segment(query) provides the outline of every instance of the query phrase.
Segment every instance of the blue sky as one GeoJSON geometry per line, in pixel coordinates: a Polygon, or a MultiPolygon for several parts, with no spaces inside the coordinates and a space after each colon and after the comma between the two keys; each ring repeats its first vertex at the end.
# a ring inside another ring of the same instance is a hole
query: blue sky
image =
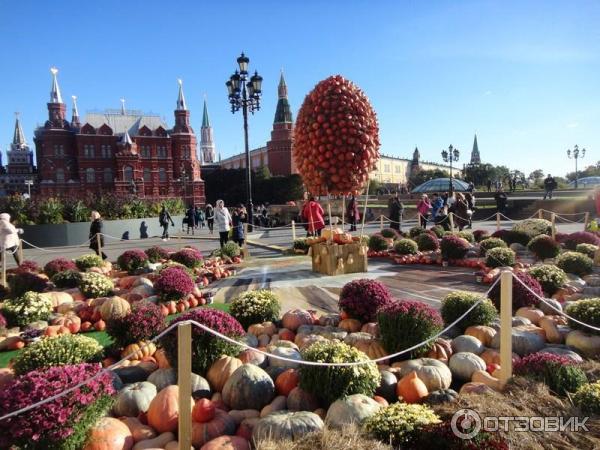
{"type": "Polygon", "coordinates": [[[242,116],[229,113],[224,82],[236,67],[235,59],[243,49],[251,59],[251,70],[257,69],[264,78],[263,109],[250,119],[251,146],[262,146],[269,138],[277,97],[276,87],[280,69],[284,68],[293,110],[296,114],[305,95],[320,80],[337,72],[354,81],[366,92],[378,114],[383,153],[409,157],[417,144],[424,160],[440,160],[440,151],[451,143],[462,151],[461,164],[468,158],[476,131],[483,160],[528,172],[538,168],[560,175],[573,170],[573,162],[567,159],[566,150],[576,144],[588,150],[583,165],[599,160],[600,138],[600,1],[328,1],[182,2],[134,1],[52,2],[48,1],[0,2],[0,39],[2,100],[0,104],[0,148],[5,151],[12,138],[15,111],[20,111],[27,139],[31,142],[35,125],[46,121],[51,66],[58,66],[61,90],[65,101],[76,94],[81,115],[88,110],[120,107],[119,98],[125,97],[128,108],[156,112],[172,123],[177,91],[176,78],[182,77],[193,126],[199,133],[203,95],[207,96],[217,147],[224,157],[243,151],[242,116]]]}

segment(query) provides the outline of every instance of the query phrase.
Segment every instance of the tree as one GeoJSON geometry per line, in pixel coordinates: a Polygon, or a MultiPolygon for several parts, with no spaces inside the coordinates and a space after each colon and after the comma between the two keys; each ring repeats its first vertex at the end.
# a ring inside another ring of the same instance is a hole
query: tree
{"type": "Polygon", "coordinates": [[[530,173],[528,179],[535,183],[544,178],[544,171],[540,169],[537,169],[530,173]]]}
{"type": "Polygon", "coordinates": [[[431,170],[420,170],[411,174],[409,181],[413,188],[431,179],[440,178],[449,178],[449,173],[445,171],[438,169],[433,169],[431,170]]]}
{"type": "MultiPolygon", "coordinates": [[[[588,166],[584,169],[579,171],[578,178],[588,177],[595,176],[600,176],[600,161],[595,164],[588,166]]],[[[567,173],[566,178],[570,181],[575,180],[576,176],[575,172],[567,173]]]]}

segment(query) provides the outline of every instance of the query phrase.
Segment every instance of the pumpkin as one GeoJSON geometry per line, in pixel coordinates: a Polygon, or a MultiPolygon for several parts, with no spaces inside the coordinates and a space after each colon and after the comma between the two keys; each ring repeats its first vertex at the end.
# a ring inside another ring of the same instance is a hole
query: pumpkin
{"type": "Polygon", "coordinates": [[[248,409],[249,410],[232,410],[228,412],[229,416],[235,421],[236,425],[240,424],[244,421],[248,419],[258,419],[260,416],[260,412],[256,410],[252,410],[248,409]]]}
{"type": "Polygon", "coordinates": [[[418,377],[416,372],[412,371],[399,380],[396,389],[396,395],[407,403],[416,403],[428,395],[428,389],[424,382],[418,377]]]}
{"type": "Polygon", "coordinates": [[[477,370],[486,370],[486,362],[478,356],[472,353],[461,352],[455,354],[450,358],[449,367],[453,375],[462,380],[470,380],[473,373],[477,370]]]}
{"type": "Polygon", "coordinates": [[[593,358],[600,356],[600,336],[586,333],[580,330],[576,330],[569,333],[566,338],[566,345],[573,347],[580,353],[586,357],[593,358]]]}
{"type": "MultiPolygon", "coordinates": [[[[537,352],[546,346],[543,330],[540,328],[541,333],[523,329],[519,327],[512,329],[512,351],[520,356],[525,356],[529,354],[537,352]]],[[[494,337],[491,344],[491,348],[500,349],[500,337],[501,333],[499,332],[494,337]]]]}
{"type": "Polygon", "coordinates": [[[156,386],[158,392],[168,386],[177,384],[177,374],[174,368],[169,368],[167,369],[159,369],[155,371],[149,376],[147,380],[156,386]]]}
{"type": "Polygon", "coordinates": [[[248,329],[248,333],[252,334],[257,337],[263,334],[270,336],[276,335],[277,330],[276,326],[271,322],[265,322],[261,324],[255,324],[251,325],[248,329]]]}
{"type": "MultiPolygon", "coordinates": [[[[263,354],[253,350],[254,349],[245,349],[238,355],[238,359],[244,364],[250,364],[258,366],[262,368],[267,367],[268,363],[267,357],[263,354]]],[[[264,351],[265,350],[264,346],[261,346],[260,349],[264,351]]],[[[268,335],[261,335],[267,337],[268,340],[268,335]]]]}
{"type": "Polygon", "coordinates": [[[192,422],[192,443],[195,448],[199,448],[208,442],[217,437],[224,435],[234,435],[236,430],[236,422],[225,412],[219,409],[215,410],[215,417],[211,420],[204,423],[192,422]]]}
{"type": "Polygon", "coordinates": [[[325,422],[330,428],[339,429],[343,429],[354,424],[359,425],[367,418],[374,414],[381,408],[381,404],[363,394],[354,394],[343,398],[339,399],[332,403],[327,411],[325,422]]]}
{"type": "Polygon", "coordinates": [[[356,348],[366,354],[369,358],[373,360],[377,359],[382,358],[388,355],[382,344],[380,340],[377,339],[373,339],[369,341],[359,341],[353,345],[356,348]]]}
{"type": "Polygon", "coordinates": [[[531,307],[520,307],[516,312],[514,316],[520,317],[524,317],[530,320],[533,325],[538,325],[540,319],[544,317],[544,312],[539,309],[531,307]]]}
{"type": "Polygon", "coordinates": [[[295,333],[285,328],[283,328],[279,330],[278,335],[280,340],[284,340],[294,342],[295,337],[295,333]]]}
{"type": "Polygon", "coordinates": [[[453,353],[451,341],[441,338],[437,338],[432,347],[429,351],[426,356],[429,358],[435,359],[447,363],[453,353]]]}
{"type": "Polygon", "coordinates": [[[368,333],[375,337],[379,337],[380,333],[379,327],[378,323],[374,322],[370,322],[363,325],[360,331],[363,332],[368,333]]]}
{"type": "Polygon", "coordinates": [[[494,391],[487,385],[483,383],[479,382],[466,382],[461,388],[458,395],[469,394],[481,394],[490,393],[494,391]]]}
{"type": "Polygon", "coordinates": [[[250,364],[243,364],[235,370],[223,386],[222,395],[224,403],[233,409],[253,409],[260,410],[265,406],[271,402],[275,395],[275,387],[273,381],[266,372],[256,365],[250,364]]]}
{"type": "MultiPolygon", "coordinates": [[[[176,430],[178,425],[179,409],[178,403],[179,393],[177,385],[172,385],[164,388],[152,399],[147,412],[148,424],[161,433],[176,430]]],[[[194,403],[190,395],[190,411],[193,407],[194,403]]]]}
{"type": "Polygon", "coordinates": [[[262,408],[260,413],[260,417],[263,417],[275,411],[285,410],[287,405],[287,400],[285,396],[281,395],[275,397],[271,403],[262,408]]]}
{"type": "MultiPolygon", "coordinates": [[[[493,349],[487,349],[479,356],[485,361],[486,365],[495,364],[500,364],[500,351],[493,349]]],[[[512,361],[513,365],[522,359],[516,353],[512,353],[512,361]]]]}
{"type": "Polygon", "coordinates": [[[63,291],[51,291],[49,292],[41,293],[40,295],[48,299],[52,302],[52,307],[55,308],[62,304],[75,302],[75,298],[67,292],[63,291]]]}
{"type": "MultiPolygon", "coordinates": [[[[337,327],[339,323],[342,319],[341,320],[340,314],[333,313],[329,313],[323,315],[319,317],[319,325],[324,326],[328,326],[337,327]]],[[[348,318],[347,316],[344,318],[348,318]]]]}
{"type": "Polygon", "coordinates": [[[496,391],[502,391],[502,385],[500,380],[494,377],[489,373],[485,370],[476,370],[473,374],[471,380],[473,382],[477,382],[485,384],[491,388],[496,391]]]}
{"type": "Polygon", "coordinates": [[[208,442],[201,447],[200,450],[250,450],[250,445],[248,441],[242,437],[236,436],[220,436],[208,442]]]}
{"type": "Polygon", "coordinates": [[[374,397],[373,395],[373,400],[380,404],[380,405],[384,407],[389,405],[388,401],[384,398],[380,396],[376,395],[374,397]]]}
{"type": "Polygon", "coordinates": [[[329,340],[323,336],[314,334],[297,334],[294,341],[297,346],[301,349],[308,347],[316,342],[325,342],[329,340]]]}
{"type": "Polygon", "coordinates": [[[157,394],[156,386],[149,382],[146,381],[127,385],[120,390],[113,406],[113,411],[116,416],[123,416],[136,417],[139,413],[148,411],[151,402],[157,394]]]}
{"type": "Polygon", "coordinates": [[[63,334],[71,334],[70,330],[66,327],[61,325],[50,325],[45,329],[44,334],[45,336],[52,337],[57,336],[63,334]]]}
{"type": "Polygon", "coordinates": [[[324,426],[323,420],[316,414],[311,412],[305,411],[290,412],[286,411],[277,411],[261,419],[255,426],[253,430],[253,438],[256,442],[266,439],[271,439],[277,441],[298,439],[309,433],[318,432],[322,431],[324,426]]]}
{"type": "Polygon", "coordinates": [[[155,358],[159,368],[162,369],[171,367],[170,362],[169,362],[164,349],[160,348],[161,349],[157,349],[153,356],[155,358]]]}
{"type": "Polygon", "coordinates": [[[339,322],[338,328],[340,328],[345,331],[349,333],[353,333],[358,332],[361,330],[362,326],[361,322],[359,320],[353,319],[345,319],[339,322]]]}
{"type": "Polygon", "coordinates": [[[287,398],[287,409],[291,411],[313,411],[319,407],[319,403],[314,395],[304,390],[299,387],[295,387],[289,394],[287,398]]]}
{"type": "Polygon", "coordinates": [[[103,302],[100,308],[100,313],[103,320],[106,321],[112,319],[116,319],[125,317],[131,311],[131,307],[128,301],[122,298],[117,296],[113,296],[103,302]]]}
{"type": "Polygon", "coordinates": [[[442,389],[431,392],[428,396],[424,398],[423,402],[429,405],[433,405],[445,403],[451,403],[457,401],[458,397],[458,393],[452,389],[442,389]]]}
{"type": "Polygon", "coordinates": [[[151,342],[140,341],[140,342],[128,345],[123,350],[120,357],[124,358],[129,356],[129,359],[133,359],[140,360],[145,357],[153,355],[156,351],[156,345],[151,342]]]}
{"type": "Polygon", "coordinates": [[[554,316],[545,316],[540,319],[539,324],[544,331],[546,337],[546,341],[553,344],[559,344],[563,343],[565,337],[559,330],[558,325],[556,321],[551,318],[554,316]]]}
{"type": "Polygon", "coordinates": [[[295,309],[287,312],[283,315],[282,320],[282,326],[294,332],[302,325],[309,325],[313,324],[313,317],[308,311],[300,309],[295,309]]]}
{"type": "Polygon", "coordinates": [[[134,444],[133,436],[127,425],[117,419],[109,417],[103,417],[94,425],[90,428],[86,442],[82,450],[128,450],[132,448],[134,444]]]}
{"type": "Polygon", "coordinates": [[[214,403],[210,399],[202,398],[197,400],[192,411],[192,420],[199,423],[203,423],[207,422],[211,420],[215,417],[215,407],[214,403]]]}
{"type": "Polygon", "coordinates": [[[400,376],[402,377],[414,371],[427,387],[428,391],[432,391],[449,388],[452,380],[452,374],[449,368],[443,362],[430,358],[419,358],[419,359],[403,361],[398,363],[393,363],[393,368],[400,369],[400,376]]]}
{"type": "Polygon", "coordinates": [[[148,426],[143,424],[138,418],[134,417],[121,417],[120,419],[130,430],[132,434],[133,438],[136,443],[143,440],[152,439],[156,437],[156,432],[152,428],[148,426]]]}
{"type": "Polygon", "coordinates": [[[120,278],[119,278],[117,283],[118,287],[119,287],[124,290],[129,290],[133,287],[134,283],[138,280],[139,276],[125,276],[120,278]]]}
{"type": "Polygon", "coordinates": [[[145,440],[139,442],[134,445],[133,450],[150,450],[166,448],[168,447],[169,443],[174,441],[175,435],[171,432],[165,432],[154,438],[145,440]]]}
{"type": "Polygon", "coordinates": [[[391,372],[387,370],[380,370],[381,378],[380,384],[377,388],[375,392],[378,395],[384,398],[389,402],[393,402],[397,401],[396,388],[398,380],[396,376],[391,372]]]}
{"type": "Polygon", "coordinates": [[[493,338],[497,332],[494,328],[488,326],[480,325],[475,325],[467,328],[464,333],[465,335],[472,336],[476,338],[486,347],[490,345],[493,338]]]}
{"type": "Polygon", "coordinates": [[[275,387],[278,395],[283,395],[287,397],[294,388],[298,386],[299,379],[299,375],[297,369],[288,369],[279,375],[278,375],[275,381],[275,387]]]}

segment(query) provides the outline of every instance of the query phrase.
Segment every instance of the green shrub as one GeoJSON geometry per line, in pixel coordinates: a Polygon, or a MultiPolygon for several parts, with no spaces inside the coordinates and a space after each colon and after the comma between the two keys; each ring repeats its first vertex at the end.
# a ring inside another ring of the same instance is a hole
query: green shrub
{"type": "Polygon", "coordinates": [[[565,272],[557,266],[549,264],[535,265],[529,269],[529,274],[539,282],[547,296],[552,296],[557,291],[566,283],[568,279],[565,272]]]}
{"type": "Polygon", "coordinates": [[[559,243],[550,236],[546,235],[538,235],[530,240],[526,247],[535,254],[538,259],[556,258],[560,252],[560,247],[559,243]]]}
{"type": "Polygon", "coordinates": [[[425,228],[424,228],[420,226],[415,226],[409,229],[409,236],[410,238],[414,238],[420,234],[426,232],[425,228]]]}
{"type": "Polygon", "coordinates": [[[455,234],[458,236],[466,240],[470,243],[472,244],[475,243],[475,237],[473,233],[474,232],[462,230],[464,231],[459,231],[455,234]]]}
{"type": "Polygon", "coordinates": [[[86,298],[91,298],[104,297],[112,293],[114,288],[114,284],[112,280],[106,276],[95,272],[85,272],[87,273],[82,273],[79,285],[80,290],[86,298]]]}
{"type": "Polygon", "coordinates": [[[380,233],[383,237],[396,240],[400,235],[397,230],[396,230],[392,228],[384,228],[380,233]]]}
{"type": "Polygon", "coordinates": [[[430,228],[431,233],[432,232],[439,238],[441,239],[444,235],[445,233],[445,229],[440,225],[436,225],[430,228]]]}
{"type": "Polygon", "coordinates": [[[1,311],[10,326],[16,326],[23,327],[32,322],[40,320],[48,320],[53,310],[52,301],[47,297],[35,292],[27,292],[20,297],[12,299],[6,299],[3,304],[1,311]]]}
{"type": "MultiPolygon", "coordinates": [[[[363,394],[371,397],[379,385],[381,376],[374,362],[362,365],[339,367],[325,367],[301,365],[299,371],[299,386],[304,390],[311,393],[323,402],[329,404],[341,397],[354,394],[363,394]]],[[[342,342],[332,341],[314,343],[302,351],[302,356],[305,361],[322,362],[330,363],[368,361],[368,356],[357,349],[342,342]]]]}
{"type": "Polygon", "coordinates": [[[454,424],[451,419],[447,419],[443,422],[426,425],[420,428],[419,432],[415,437],[412,443],[411,449],[432,450],[440,448],[443,441],[443,448],[450,450],[509,450],[510,448],[507,440],[497,432],[488,432],[483,430],[479,430],[474,437],[466,440],[456,435],[453,431],[453,426],[463,433],[468,434],[472,432],[478,424],[474,421],[468,422],[459,421],[454,424]]]}
{"type": "Polygon", "coordinates": [[[230,241],[226,242],[221,249],[221,254],[225,257],[227,257],[232,258],[240,255],[241,251],[239,246],[236,242],[230,241]]]}
{"type": "Polygon", "coordinates": [[[489,325],[498,316],[497,311],[492,302],[483,295],[464,291],[456,291],[449,294],[442,300],[441,311],[441,315],[444,321],[445,325],[449,325],[461,316],[470,308],[480,300],[483,301],[476,307],[455,326],[462,331],[470,326],[479,325],[489,325]]]}
{"type": "Polygon", "coordinates": [[[495,248],[507,248],[506,242],[499,238],[489,237],[484,239],[479,243],[480,247],[480,252],[481,256],[485,256],[488,250],[495,248]]]}
{"type": "Polygon", "coordinates": [[[103,261],[101,257],[95,254],[86,254],[88,255],[83,255],[75,259],[75,263],[80,271],[85,271],[94,267],[100,267],[103,265],[103,261]]]}
{"type": "Polygon", "coordinates": [[[296,250],[300,250],[304,252],[305,254],[308,253],[310,246],[308,243],[307,239],[303,238],[299,239],[296,239],[293,243],[293,249],[296,250]]]}
{"type": "Polygon", "coordinates": [[[573,398],[573,403],[580,408],[583,413],[600,415],[600,381],[596,382],[581,386],[576,392],[573,398]]]}
{"type": "Polygon", "coordinates": [[[580,367],[566,365],[565,366],[561,366],[549,372],[548,376],[547,383],[551,391],[555,392],[561,396],[567,395],[567,393],[574,393],[581,387],[588,383],[587,377],[585,373],[580,367]]]}
{"type": "Polygon", "coordinates": [[[556,265],[567,273],[577,274],[575,275],[583,276],[591,273],[593,268],[593,260],[587,256],[576,252],[569,251],[561,254],[556,261],[556,265]]]}
{"type": "Polygon", "coordinates": [[[81,281],[81,273],[77,271],[73,270],[65,270],[67,271],[60,272],[56,274],[52,277],[52,282],[59,288],[73,288],[78,287],[81,281]]]}
{"type": "Polygon", "coordinates": [[[486,253],[486,266],[493,268],[500,267],[504,267],[513,266],[515,263],[515,253],[512,249],[508,248],[502,248],[499,247],[490,249],[486,253]]]}
{"type": "Polygon", "coordinates": [[[529,236],[529,240],[536,236],[543,234],[551,235],[552,228],[552,224],[550,221],[543,219],[527,219],[517,223],[513,226],[512,231],[521,232],[526,234],[529,236]]]}
{"type": "Polygon", "coordinates": [[[418,436],[422,427],[431,424],[439,423],[440,420],[433,410],[424,405],[414,404],[410,404],[398,402],[379,409],[376,413],[365,420],[364,425],[367,432],[375,438],[387,444],[404,448],[404,446],[410,445],[413,440],[418,436]]]}
{"type": "Polygon", "coordinates": [[[281,307],[279,299],[271,290],[247,291],[236,297],[232,301],[230,305],[230,314],[247,330],[250,325],[258,323],[262,323],[268,321],[274,322],[278,320],[281,307]]]}
{"type": "Polygon", "coordinates": [[[418,246],[415,241],[411,239],[405,238],[406,239],[401,239],[396,242],[394,246],[394,251],[401,255],[410,255],[418,253],[418,246]]]}
{"type": "Polygon", "coordinates": [[[44,338],[26,347],[15,357],[13,366],[16,374],[20,375],[30,371],[48,367],[100,361],[103,355],[103,347],[94,339],[77,334],[73,335],[66,335],[44,338]]]}
{"type": "Polygon", "coordinates": [[[533,237],[529,234],[523,231],[508,230],[503,238],[509,245],[514,244],[519,244],[526,247],[533,237]]]}
{"type": "Polygon", "coordinates": [[[439,249],[439,242],[437,236],[433,233],[426,232],[428,233],[423,233],[417,236],[415,240],[420,251],[435,251],[439,249]]]}
{"type": "Polygon", "coordinates": [[[577,244],[575,251],[579,253],[581,253],[587,256],[592,259],[594,258],[595,254],[599,247],[593,244],[581,243],[582,244],[577,244]]]}
{"type": "Polygon", "coordinates": [[[369,239],[368,246],[370,251],[383,251],[388,250],[389,246],[389,241],[385,238],[379,234],[373,234],[369,239]]]}
{"type": "Polygon", "coordinates": [[[580,387],[588,382],[585,372],[571,359],[565,356],[539,352],[527,355],[515,363],[514,370],[515,374],[545,383],[551,391],[561,396],[576,392],[580,387]]]}
{"type": "MultiPolygon", "coordinates": [[[[580,300],[568,305],[565,311],[566,314],[581,322],[600,328],[600,298],[591,298],[580,300]]],[[[569,326],[574,329],[579,329],[588,333],[600,335],[600,331],[597,331],[569,319],[569,326]]]]}
{"type": "Polygon", "coordinates": [[[159,246],[154,246],[149,248],[144,251],[148,257],[148,260],[152,263],[156,263],[169,258],[170,252],[166,249],[159,246]]]}

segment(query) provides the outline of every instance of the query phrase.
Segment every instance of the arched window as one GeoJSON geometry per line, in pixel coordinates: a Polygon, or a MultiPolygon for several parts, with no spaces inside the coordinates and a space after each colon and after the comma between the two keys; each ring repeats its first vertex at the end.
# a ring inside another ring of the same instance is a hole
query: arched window
{"type": "Polygon", "coordinates": [[[93,183],[96,181],[95,178],[95,170],[92,168],[87,168],[86,171],[86,182],[89,183],[93,183]]]}
{"type": "Polygon", "coordinates": [[[105,168],[104,171],[103,176],[105,184],[106,183],[112,183],[113,181],[113,172],[111,168],[105,168]]]}
{"type": "Polygon", "coordinates": [[[59,183],[64,183],[65,180],[64,175],[64,171],[62,168],[58,168],[56,171],[56,182],[59,183]]]}
{"type": "Polygon", "coordinates": [[[125,166],[123,170],[124,170],[124,177],[125,181],[129,182],[133,180],[133,168],[129,166],[125,166]]]}
{"type": "Polygon", "coordinates": [[[143,171],[143,176],[144,182],[151,182],[151,172],[150,168],[146,167],[143,171]]]}
{"type": "Polygon", "coordinates": [[[159,168],[159,181],[161,182],[165,182],[167,181],[167,177],[166,170],[165,168],[159,168]]]}

